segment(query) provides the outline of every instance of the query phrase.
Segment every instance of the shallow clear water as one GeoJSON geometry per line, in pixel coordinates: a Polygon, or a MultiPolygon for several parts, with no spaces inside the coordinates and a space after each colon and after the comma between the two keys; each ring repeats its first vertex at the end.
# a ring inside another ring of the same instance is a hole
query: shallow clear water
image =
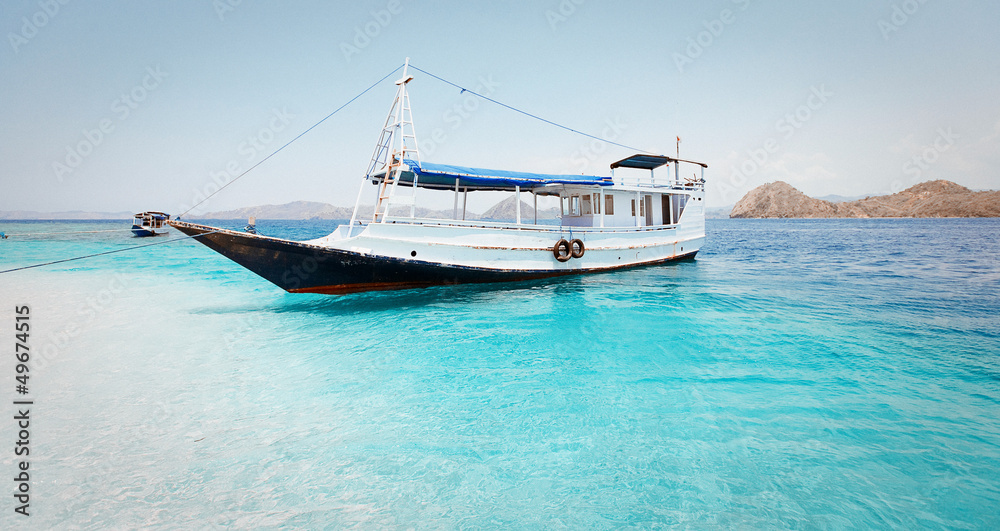
{"type": "MultiPolygon", "coordinates": [[[[707,245],[694,261],[614,273],[518,284],[448,287],[335,297],[287,294],[191,240],[0,275],[1,319],[12,324],[14,304],[32,305],[32,517],[15,517],[9,495],[0,508],[0,529],[27,522],[31,528],[168,526],[518,528],[706,527],[741,528],[998,528],[1000,500],[1000,220],[709,220],[707,245]]],[[[116,229],[122,222],[0,223],[11,239],[0,241],[0,269],[150,242],[120,232],[17,238],[17,233],[116,229]]],[[[262,233],[294,238],[320,237],[336,224],[260,221],[262,233]]],[[[0,474],[14,474],[13,425],[0,422],[0,474]]],[[[12,361],[0,365],[0,402],[15,400],[12,361]]]]}

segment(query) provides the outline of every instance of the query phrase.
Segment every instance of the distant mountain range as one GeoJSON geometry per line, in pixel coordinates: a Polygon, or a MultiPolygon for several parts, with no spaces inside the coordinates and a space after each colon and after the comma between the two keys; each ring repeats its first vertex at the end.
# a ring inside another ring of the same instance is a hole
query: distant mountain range
{"type": "MultiPolygon", "coordinates": [[[[210,213],[194,216],[185,216],[190,219],[246,219],[252,216],[261,219],[289,219],[294,220],[317,219],[351,219],[354,207],[338,207],[325,203],[301,201],[279,205],[264,205],[210,213]]],[[[474,220],[478,219],[500,221],[513,221],[516,217],[514,196],[495,205],[481,215],[467,211],[465,219],[474,220]]],[[[453,210],[433,210],[417,207],[414,216],[424,218],[439,218],[450,219],[453,215],[453,210]]],[[[558,217],[558,209],[539,210],[539,219],[553,219],[558,217]]],[[[534,209],[522,200],[522,220],[533,219],[534,209]]],[[[372,217],[373,207],[369,205],[359,209],[359,217],[368,218],[372,217]]]]}
{"type": "Polygon", "coordinates": [[[0,211],[0,220],[109,220],[132,219],[134,212],[101,212],[79,211],[48,212],[30,211],[0,211]]]}
{"type": "Polygon", "coordinates": [[[867,196],[844,196],[832,194],[832,195],[823,196],[815,198],[817,199],[825,201],[832,203],[838,203],[854,201],[865,197],[867,196]]]}
{"type": "Polygon", "coordinates": [[[976,192],[952,182],[943,179],[919,184],[895,194],[837,202],[809,197],[787,183],[780,181],[759,186],[748,193],[733,207],[730,217],[735,218],[939,218],[1000,217],[1000,191],[988,191],[976,192]]]}
{"type": "MultiPolygon", "coordinates": [[[[327,203],[307,201],[296,201],[279,205],[261,205],[194,215],[186,215],[184,219],[248,219],[252,217],[263,220],[307,220],[311,219],[336,220],[350,219],[353,213],[353,207],[338,207],[327,203]]],[[[134,212],[117,212],[113,213],[76,211],[56,212],[16,211],[0,211],[0,220],[80,220],[131,219],[134,212]]],[[[466,219],[475,220],[514,221],[516,217],[514,197],[510,197],[494,206],[481,215],[471,212],[466,212],[466,219]]],[[[453,214],[452,210],[441,211],[417,207],[414,212],[417,217],[450,219],[453,214]]],[[[539,219],[557,219],[559,214],[558,209],[539,210],[539,219]]],[[[522,200],[522,220],[533,220],[534,209],[522,200]]],[[[372,218],[373,206],[369,205],[359,208],[359,215],[363,218],[372,218]]]]}
{"type": "Polygon", "coordinates": [[[724,206],[726,207],[705,208],[705,215],[706,219],[728,219],[734,205],[724,206]]]}
{"type": "MultiPolygon", "coordinates": [[[[512,196],[502,201],[491,208],[479,217],[479,219],[499,221],[516,221],[516,198],[512,196]]],[[[525,202],[521,200],[521,213],[522,221],[529,221],[534,219],[535,209],[525,202]]],[[[538,210],[538,219],[557,219],[560,213],[558,208],[538,210]]]]}
{"type": "MultiPolygon", "coordinates": [[[[296,201],[279,205],[261,205],[230,210],[213,212],[202,214],[185,216],[186,219],[247,219],[252,216],[259,219],[286,220],[306,220],[310,219],[339,220],[350,219],[353,213],[353,207],[339,207],[326,203],[306,201],[296,201]]],[[[452,211],[443,212],[417,207],[415,213],[416,217],[435,217],[444,216],[451,217],[452,211]]],[[[359,217],[368,218],[372,216],[373,209],[371,205],[359,207],[359,217]]]]}
{"type": "MultiPolygon", "coordinates": [[[[735,206],[706,209],[706,218],[872,218],[895,217],[1000,217],[1000,191],[973,191],[949,181],[939,180],[922,183],[893,195],[866,197],[826,196],[822,198],[811,198],[785,182],[779,181],[760,186],[747,193],[735,206]]],[[[260,219],[304,220],[317,219],[347,220],[351,217],[354,208],[309,201],[295,201],[280,205],[263,205],[185,216],[185,219],[246,219],[253,217],[260,219]]],[[[110,212],[70,211],[54,212],[19,211],[0,211],[0,220],[80,220],[131,219],[133,212],[110,212]]],[[[466,213],[466,219],[477,220],[513,221],[516,217],[514,197],[508,197],[482,214],[466,213]]],[[[417,207],[416,217],[450,219],[454,213],[450,210],[439,211],[417,207]]],[[[534,209],[522,200],[521,205],[522,220],[534,220],[534,209]]],[[[539,210],[538,219],[558,219],[558,208],[539,210]]],[[[359,214],[362,218],[371,218],[373,208],[369,205],[360,209],[359,214]]]]}

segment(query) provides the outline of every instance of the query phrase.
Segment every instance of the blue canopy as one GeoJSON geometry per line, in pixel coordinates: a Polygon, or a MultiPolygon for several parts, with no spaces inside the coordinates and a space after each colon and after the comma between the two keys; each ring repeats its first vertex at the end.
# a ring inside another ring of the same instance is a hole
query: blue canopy
{"type": "MultiPolygon", "coordinates": [[[[457,185],[460,189],[479,190],[513,191],[517,187],[527,190],[547,185],[560,184],[591,186],[611,186],[613,183],[610,177],[604,177],[584,175],[558,175],[508,171],[429,163],[419,163],[410,159],[404,159],[404,163],[410,167],[410,171],[403,171],[400,177],[400,184],[412,184],[415,175],[418,187],[437,189],[454,189],[457,185]]],[[[383,180],[384,173],[373,176],[377,180],[383,180]]]]}

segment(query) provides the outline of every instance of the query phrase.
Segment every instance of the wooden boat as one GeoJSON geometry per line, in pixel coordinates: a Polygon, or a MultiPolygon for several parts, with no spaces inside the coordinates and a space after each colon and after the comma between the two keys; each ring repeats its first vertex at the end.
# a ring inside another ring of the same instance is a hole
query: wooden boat
{"type": "Polygon", "coordinates": [[[138,237],[144,237],[164,235],[168,232],[164,229],[166,222],[170,219],[170,215],[162,212],[154,211],[148,211],[146,212],[138,213],[134,215],[132,230],[133,234],[138,237]]]}
{"type": "Polygon", "coordinates": [[[704,164],[661,155],[637,154],[612,163],[609,176],[559,175],[487,169],[422,162],[418,155],[406,86],[413,78],[404,71],[403,78],[397,81],[397,93],[364,179],[378,187],[373,216],[367,220],[358,219],[363,189],[359,192],[352,219],[327,236],[307,241],[295,241],[174,220],[167,223],[288,292],[335,294],[372,290],[414,288],[444,284],[512,281],[601,272],[657,264],[694,257],[704,243],[704,164]],[[516,215],[512,222],[465,221],[468,194],[482,191],[507,192],[515,195],[516,215]],[[451,219],[416,218],[416,190],[420,188],[455,195],[451,219]],[[522,196],[533,199],[536,213],[538,197],[557,197],[562,211],[558,224],[539,224],[537,219],[526,220],[521,211],[522,196]],[[693,179],[678,179],[684,166],[696,168],[693,179]]]}

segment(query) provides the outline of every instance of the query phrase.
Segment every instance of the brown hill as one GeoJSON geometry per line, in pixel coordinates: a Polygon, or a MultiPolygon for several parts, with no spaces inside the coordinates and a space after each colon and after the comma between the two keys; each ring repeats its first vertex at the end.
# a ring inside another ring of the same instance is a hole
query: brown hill
{"type": "Polygon", "coordinates": [[[853,201],[836,203],[810,198],[787,183],[780,181],[763,185],[752,190],[737,203],[730,214],[730,218],[918,218],[965,217],[1000,217],[1000,191],[975,192],[949,181],[937,180],[922,183],[892,195],[871,197],[853,201]]]}
{"type": "MultiPolygon", "coordinates": [[[[512,196],[495,205],[479,217],[484,220],[507,221],[514,221],[516,218],[516,198],[512,196]]],[[[521,201],[521,215],[523,221],[532,220],[535,214],[534,208],[524,201],[521,201]]],[[[547,209],[538,211],[538,219],[555,219],[559,217],[559,213],[558,209],[547,209]]]]}

